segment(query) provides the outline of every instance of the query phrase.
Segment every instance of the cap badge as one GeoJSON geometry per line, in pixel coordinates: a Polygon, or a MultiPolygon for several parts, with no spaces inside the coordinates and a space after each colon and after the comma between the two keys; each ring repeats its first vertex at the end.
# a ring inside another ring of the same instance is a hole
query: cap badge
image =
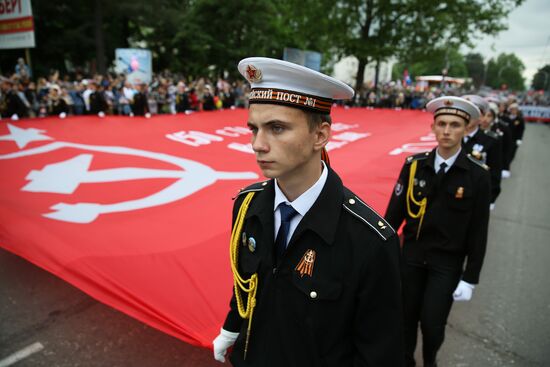
{"type": "Polygon", "coordinates": [[[246,76],[248,81],[252,83],[259,82],[262,78],[262,74],[261,70],[250,64],[249,64],[246,69],[246,76]]]}
{"type": "Polygon", "coordinates": [[[304,253],[304,254],[298,265],[297,265],[295,269],[300,275],[301,278],[305,275],[312,276],[316,254],[315,250],[309,249],[304,253]]]}
{"type": "Polygon", "coordinates": [[[444,106],[452,106],[454,104],[452,100],[445,100],[444,104],[446,105],[444,106]]]}
{"type": "Polygon", "coordinates": [[[458,187],[455,194],[455,198],[460,199],[462,199],[464,194],[464,188],[462,187],[458,187]]]}

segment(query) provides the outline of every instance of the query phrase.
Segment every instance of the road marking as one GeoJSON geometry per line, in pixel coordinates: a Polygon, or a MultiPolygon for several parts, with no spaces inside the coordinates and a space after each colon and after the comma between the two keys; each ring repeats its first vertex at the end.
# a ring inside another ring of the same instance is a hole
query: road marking
{"type": "Polygon", "coordinates": [[[26,358],[35,353],[39,352],[45,348],[40,342],[36,342],[16,352],[9,356],[4,359],[0,360],[0,367],[7,367],[12,365],[26,358]]]}

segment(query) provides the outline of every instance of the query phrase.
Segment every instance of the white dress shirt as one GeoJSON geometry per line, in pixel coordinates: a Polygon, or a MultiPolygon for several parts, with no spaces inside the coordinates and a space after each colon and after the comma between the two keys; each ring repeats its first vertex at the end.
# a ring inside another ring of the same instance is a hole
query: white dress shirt
{"type": "Polygon", "coordinates": [[[276,179],[275,182],[274,216],[274,238],[276,238],[281,222],[281,215],[278,207],[282,202],[292,206],[297,213],[291,220],[289,228],[287,243],[289,242],[294,232],[301,220],[313,205],[320,194],[326,182],[328,175],[328,170],[324,162],[322,160],[323,167],[321,175],[317,181],[307,190],[292,202],[290,202],[279,187],[276,179]]]}
{"type": "Polygon", "coordinates": [[[447,165],[445,168],[445,172],[446,174],[456,160],[461,150],[460,148],[453,156],[452,156],[445,160],[444,158],[440,156],[437,149],[436,148],[435,156],[434,167],[436,174],[439,170],[440,166],[443,162],[447,165]]]}
{"type": "Polygon", "coordinates": [[[464,137],[463,138],[464,143],[467,143],[468,141],[469,140],[478,132],[479,128],[479,126],[477,126],[476,129],[464,137]]]}

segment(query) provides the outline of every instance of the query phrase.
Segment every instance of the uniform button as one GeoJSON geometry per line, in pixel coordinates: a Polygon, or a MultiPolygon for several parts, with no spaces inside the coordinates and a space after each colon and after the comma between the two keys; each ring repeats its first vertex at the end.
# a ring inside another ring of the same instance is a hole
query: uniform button
{"type": "Polygon", "coordinates": [[[310,292],[310,296],[312,299],[316,299],[317,297],[317,292],[313,291],[310,292]]]}
{"type": "Polygon", "coordinates": [[[262,186],[265,186],[269,183],[266,181],[262,183],[262,186]]]}
{"type": "Polygon", "coordinates": [[[275,275],[277,272],[277,268],[273,268],[273,274],[275,275]]]}
{"type": "Polygon", "coordinates": [[[354,203],[355,205],[355,201],[352,197],[352,199],[349,199],[349,203],[353,205],[354,203]]]}

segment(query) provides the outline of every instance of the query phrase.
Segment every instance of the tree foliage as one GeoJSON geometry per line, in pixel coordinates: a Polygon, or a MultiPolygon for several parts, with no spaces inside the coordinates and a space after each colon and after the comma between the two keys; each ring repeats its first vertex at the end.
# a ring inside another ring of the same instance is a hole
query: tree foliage
{"type": "Polygon", "coordinates": [[[423,75],[441,75],[446,68],[447,75],[454,77],[468,77],[468,70],[466,65],[464,56],[456,49],[435,49],[429,56],[425,56],[413,63],[401,62],[398,63],[394,66],[392,78],[397,79],[401,79],[405,69],[407,69],[412,78],[423,75]]]}
{"type": "Polygon", "coordinates": [[[495,89],[503,89],[505,88],[520,91],[525,90],[525,81],[522,75],[525,67],[520,59],[516,55],[512,54],[501,53],[496,59],[493,58],[489,60],[487,64],[486,85],[487,85],[495,89]]]}
{"type": "Polygon", "coordinates": [[[469,76],[472,80],[472,82],[475,88],[478,89],[485,83],[485,65],[484,60],[482,55],[478,53],[470,53],[465,56],[465,65],[469,76]]]}
{"type": "MultiPolygon", "coordinates": [[[[396,56],[406,64],[440,57],[444,49],[457,49],[459,45],[471,43],[473,34],[495,34],[504,28],[503,18],[524,0],[443,0],[246,0],[219,1],[213,0],[116,0],[58,0],[54,1],[33,1],[37,47],[31,50],[35,74],[44,74],[51,68],[67,71],[73,66],[87,67],[94,71],[104,57],[107,66],[112,65],[116,48],[141,47],[153,50],[153,70],[169,69],[195,75],[208,73],[219,74],[226,72],[234,73],[236,63],[240,58],[253,55],[281,57],[285,46],[322,52],[326,66],[343,56],[356,56],[359,61],[356,86],[361,86],[364,67],[371,61],[381,61],[396,56]]],[[[14,68],[15,55],[23,57],[23,50],[11,50],[0,55],[2,70],[14,68]]],[[[447,54],[451,70],[458,67],[447,54]]]]}
{"type": "Polygon", "coordinates": [[[534,75],[532,83],[532,88],[536,90],[539,90],[550,91],[550,64],[548,64],[543,67],[539,69],[535,75],[534,75]]]}

